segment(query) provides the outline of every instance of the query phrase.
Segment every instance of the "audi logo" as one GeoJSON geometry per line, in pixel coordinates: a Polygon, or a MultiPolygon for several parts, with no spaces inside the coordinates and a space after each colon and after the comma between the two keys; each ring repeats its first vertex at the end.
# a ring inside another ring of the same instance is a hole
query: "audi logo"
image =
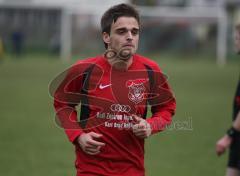
{"type": "Polygon", "coordinates": [[[124,105],[116,104],[112,104],[110,108],[112,110],[110,111],[117,112],[130,112],[131,108],[129,105],[124,105]]]}

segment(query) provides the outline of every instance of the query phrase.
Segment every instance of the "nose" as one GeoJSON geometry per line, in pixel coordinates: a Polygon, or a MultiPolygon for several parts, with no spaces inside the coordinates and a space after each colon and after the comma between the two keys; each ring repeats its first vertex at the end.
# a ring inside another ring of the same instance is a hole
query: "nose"
{"type": "Polygon", "coordinates": [[[133,37],[131,31],[128,31],[127,36],[127,40],[129,41],[133,40],[133,37]]]}

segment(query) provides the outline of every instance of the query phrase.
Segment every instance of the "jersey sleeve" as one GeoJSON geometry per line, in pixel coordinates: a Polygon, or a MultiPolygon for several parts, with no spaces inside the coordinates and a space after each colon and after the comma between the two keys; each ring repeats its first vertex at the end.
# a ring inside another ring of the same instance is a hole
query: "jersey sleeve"
{"type": "Polygon", "coordinates": [[[175,113],[176,107],[176,101],[172,91],[167,81],[167,76],[164,75],[159,68],[160,67],[156,67],[154,70],[153,79],[153,83],[151,86],[151,93],[152,95],[149,101],[151,108],[152,115],[151,117],[147,119],[147,121],[150,125],[152,130],[152,134],[162,131],[166,128],[166,126],[170,125],[172,121],[172,117],[175,113]]]}
{"type": "Polygon", "coordinates": [[[80,102],[81,98],[81,94],[82,82],[83,75],[81,71],[83,69],[81,65],[82,64],[77,63],[68,70],[58,76],[55,80],[55,81],[57,85],[59,81],[59,85],[56,86],[57,88],[54,94],[54,106],[56,114],[56,121],[59,126],[64,129],[66,134],[68,138],[71,142],[74,142],[77,137],[83,133],[83,131],[78,122],[77,117],[77,112],[76,107],[80,102]]]}
{"type": "Polygon", "coordinates": [[[240,109],[240,77],[239,79],[236,92],[235,95],[233,105],[233,120],[235,120],[238,113],[239,113],[240,109]]]}

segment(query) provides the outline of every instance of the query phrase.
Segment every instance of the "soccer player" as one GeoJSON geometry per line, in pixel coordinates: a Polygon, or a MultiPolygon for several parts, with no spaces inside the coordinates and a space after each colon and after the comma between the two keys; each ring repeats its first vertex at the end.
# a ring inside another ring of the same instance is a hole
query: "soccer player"
{"type": "Polygon", "coordinates": [[[106,49],[105,54],[79,61],[70,68],[62,82],[59,77],[56,82],[61,82],[54,94],[54,104],[57,116],[69,139],[75,145],[76,158],[75,165],[77,172],[77,176],[145,176],[144,159],[144,140],[150,136],[165,129],[170,124],[176,108],[176,104],[175,99],[166,78],[163,74],[158,65],[153,61],[136,53],[138,46],[140,27],[140,22],[139,15],[135,8],[126,4],[119,4],[108,9],[103,15],[101,19],[102,38],[106,49]],[[77,120],[77,105],[81,105],[80,112],[80,121],[77,120]],[[147,116],[147,106],[151,107],[151,115],[147,116]]]}
{"type": "MultiPolygon", "coordinates": [[[[236,93],[234,100],[233,113],[233,124],[232,126],[222,138],[217,142],[216,147],[216,151],[219,156],[223,154],[228,148],[230,149],[229,156],[228,167],[226,172],[226,176],[240,176],[240,77],[239,80],[236,93]]],[[[238,54],[240,53],[240,25],[237,25],[235,31],[235,47],[238,54]]]]}

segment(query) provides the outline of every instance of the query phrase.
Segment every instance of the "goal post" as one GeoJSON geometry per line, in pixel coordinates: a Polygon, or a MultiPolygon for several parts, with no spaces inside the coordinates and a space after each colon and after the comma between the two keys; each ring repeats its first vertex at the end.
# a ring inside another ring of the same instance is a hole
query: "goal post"
{"type": "MultiPolygon", "coordinates": [[[[136,6],[140,12],[141,16],[146,17],[156,17],[160,19],[164,19],[166,21],[177,22],[180,20],[188,21],[190,22],[199,20],[208,23],[214,23],[217,25],[216,52],[216,61],[219,66],[223,66],[226,62],[227,46],[227,30],[228,26],[227,21],[227,13],[224,6],[208,7],[195,7],[191,6],[183,7],[167,7],[157,6],[153,7],[141,6],[136,6]]],[[[94,7],[93,5],[88,7],[88,9],[76,9],[67,7],[62,9],[62,13],[61,36],[61,56],[62,60],[67,60],[71,58],[72,28],[71,30],[72,22],[72,15],[75,14],[79,15],[83,14],[88,15],[92,15],[96,18],[100,17],[106,8],[106,6],[100,7],[96,5],[94,7]]]]}

